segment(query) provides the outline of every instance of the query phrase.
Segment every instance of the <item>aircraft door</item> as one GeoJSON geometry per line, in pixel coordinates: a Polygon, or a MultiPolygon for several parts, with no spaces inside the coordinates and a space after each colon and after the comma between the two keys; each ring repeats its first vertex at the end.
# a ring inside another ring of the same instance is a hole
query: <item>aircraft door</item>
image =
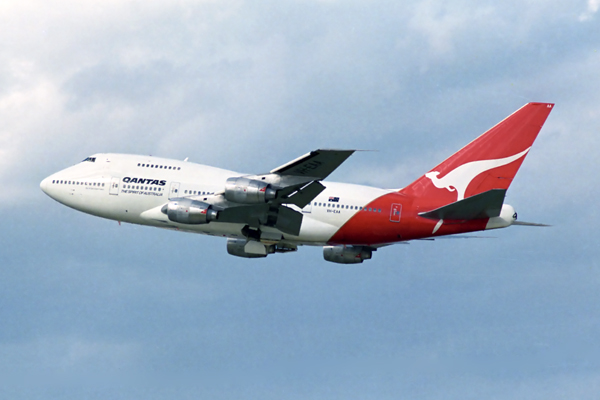
{"type": "Polygon", "coordinates": [[[390,221],[393,222],[400,222],[402,206],[401,204],[392,204],[391,207],[390,221]]]}
{"type": "Polygon", "coordinates": [[[169,199],[180,197],[179,193],[180,183],[178,182],[172,182],[170,186],[169,199]]]}
{"type": "Polygon", "coordinates": [[[109,194],[112,195],[118,195],[119,191],[120,178],[114,177],[112,179],[111,177],[111,182],[109,190],[109,194]]]}

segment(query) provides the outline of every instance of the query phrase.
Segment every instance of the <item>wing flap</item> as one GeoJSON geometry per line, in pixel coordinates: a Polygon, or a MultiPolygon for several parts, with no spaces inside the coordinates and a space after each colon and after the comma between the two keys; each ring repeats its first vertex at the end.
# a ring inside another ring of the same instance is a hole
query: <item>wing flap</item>
{"type": "Polygon", "coordinates": [[[262,224],[266,223],[269,207],[267,204],[261,204],[257,205],[252,205],[233,207],[229,207],[219,211],[217,222],[232,223],[242,223],[253,227],[257,227],[262,224]]]}
{"type": "Polygon", "coordinates": [[[321,183],[317,181],[313,181],[313,182],[299,189],[293,193],[288,196],[281,199],[280,202],[284,204],[293,204],[297,206],[302,209],[307,205],[323,191],[326,189],[321,183]]]}
{"type": "Polygon", "coordinates": [[[277,220],[274,227],[281,231],[295,236],[299,235],[302,222],[303,216],[302,214],[287,207],[283,206],[278,208],[277,220]]]}
{"type": "Polygon", "coordinates": [[[245,224],[253,228],[259,228],[261,225],[274,227],[285,233],[297,236],[299,234],[303,217],[302,213],[296,211],[282,205],[274,207],[267,204],[251,205],[226,208],[220,211],[217,218],[217,222],[245,224]]]}

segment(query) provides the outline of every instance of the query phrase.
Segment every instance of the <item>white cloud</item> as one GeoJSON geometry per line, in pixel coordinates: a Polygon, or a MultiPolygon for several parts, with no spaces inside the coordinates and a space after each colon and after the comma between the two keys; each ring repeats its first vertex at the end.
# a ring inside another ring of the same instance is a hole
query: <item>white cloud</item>
{"type": "MultiPolygon", "coordinates": [[[[475,6],[461,2],[446,3],[430,0],[411,5],[313,2],[260,6],[237,2],[179,2],[173,3],[73,2],[64,0],[52,3],[38,2],[12,3],[3,10],[2,60],[0,99],[0,155],[0,178],[12,188],[2,195],[4,204],[33,195],[41,178],[94,152],[107,151],[160,154],[247,171],[269,169],[316,147],[352,147],[381,150],[381,165],[372,170],[353,158],[365,173],[358,181],[399,186],[413,178],[414,162],[407,168],[404,161],[411,152],[417,159],[430,150],[444,156],[456,151],[454,140],[448,149],[441,147],[459,129],[469,132],[470,116],[479,112],[487,101],[511,111],[528,100],[515,99],[519,96],[537,100],[543,84],[557,93],[572,94],[572,88],[539,78],[555,68],[578,68],[582,74],[593,66],[565,49],[586,48],[586,42],[560,42],[547,36],[560,30],[565,9],[559,2],[542,10],[534,3],[515,14],[511,6],[501,7],[491,2],[475,6]],[[419,136],[425,130],[433,133],[431,148],[423,148],[419,136]],[[382,178],[390,168],[405,177],[382,178]],[[390,147],[395,146],[400,153],[394,159],[390,147]]],[[[489,118],[485,128],[498,121],[489,118]]]]}
{"type": "MultiPolygon", "coordinates": [[[[0,346],[5,375],[40,371],[38,383],[54,367],[63,369],[59,381],[38,387],[1,385],[5,394],[33,398],[59,392],[79,398],[105,392],[85,384],[107,370],[128,383],[129,392],[113,388],[115,396],[167,398],[191,396],[265,398],[275,389],[286,395],[303,386],[315,397],[397,397],[397,393],[432,398],[464,397],[529,398],[593,398],[597,393],[597,310],[590,306],[598,276],[594,230],[600,99],[596,90],[598,55],[590,24],[576,21],[581,10],[567,2],[444,2],[210,1],[143,2],[62,0],[0,3],[0,199],[5,215],[0,274],[6,307],[0,308],[7,323],[0,346]],[[116,151],[169,156],[251,172],[267,170],[319,146],[376,149],[377,153],[357,153],[334,174],[336,180],[392,187],[405,185],[528,101],[551,101],[557,104],[508,194],[522,219],[563,225],[545,230],[510,229],[490,234],[499,240],[419,242],[380,250],[367,267],[325,265],[317,248],[256,261],[228,258],[219,239],[122,225],[79,214],[54,203],[40,192],[37,184],[45,176],[98,151],[116,151]],[[190,382],[149,390],[129,377],[148,368],[189,374],[190,382]],[[231,389],[231,381],[247,380],[250,369],[256,376],[250,388],[231,389]]],[[[588,3],[588,13],[597,9],[597,2],[588,3]]]]}
{"type": "Polygon", "coordinates": [[[587,10],[581,14],[580,13],[579,20],[582,21],[587,21],[593,19],[595,14],[596,14],[600,7],[600,0],[588,0],[587,6],[587,10]]]}
{"type": "Polygon", "coordinates": [[[448,59],[452,59],[455,55],[455,50],[459,40],[468,32],[473,30],[473,24],[481,28],[482,21],[488,21],[493,18],[493,9],[488,6],[473,6],[473,3],[468,3],[458,7],[452,3],[442,2],[435,0],[428,0],[417,3],[409,25],[412,31],[421,33],[426,38],[427,44],[433,54],[433,58],[448,59]]]}

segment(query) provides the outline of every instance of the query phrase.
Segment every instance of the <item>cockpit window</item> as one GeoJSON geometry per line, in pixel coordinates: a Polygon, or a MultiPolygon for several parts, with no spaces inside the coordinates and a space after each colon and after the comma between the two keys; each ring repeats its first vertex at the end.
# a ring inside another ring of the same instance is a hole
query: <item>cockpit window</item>
{"type": "Polygon", "coordinates": [[[95,162],[96,158],[97,157],[89,157],[85,158],[82,162],[95,162]]]}

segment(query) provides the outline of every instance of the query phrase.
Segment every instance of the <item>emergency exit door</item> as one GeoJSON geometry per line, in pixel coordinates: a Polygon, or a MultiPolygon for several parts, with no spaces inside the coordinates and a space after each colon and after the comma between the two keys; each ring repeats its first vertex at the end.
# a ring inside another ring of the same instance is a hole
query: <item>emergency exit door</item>
{"type": "Polygon", "coordinates": [[[402,206],[401,204],[392,204],[391,208],[390,221],[393,222],[400,222],[402,206]]]}
{"type": "Polygon", "coordinates": [[[180,183],[178,182],[172,182],[170,186],[169,199],[180,197],[179,193],[180,183]]]}
{"type": "Polygon", "coordinates": [[[119,191],[120,178],[114,177],[112,179],[111,177],[111,182],[109,190],[109,194],[112,195],[118,195],[119,191]]]}

